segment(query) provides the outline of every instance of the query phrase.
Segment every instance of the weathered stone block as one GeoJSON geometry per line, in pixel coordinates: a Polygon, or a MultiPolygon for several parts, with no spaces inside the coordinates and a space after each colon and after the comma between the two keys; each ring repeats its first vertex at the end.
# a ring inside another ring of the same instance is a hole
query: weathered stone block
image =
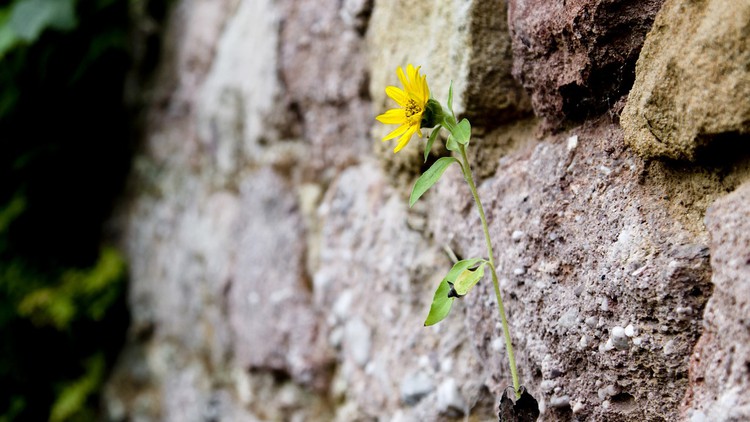
{"type": "Polygon", "coordinates": [[[636,67],[636,79],[621,117],[627,143],[644,158],[665,157],[676,159],[695,159],[701,148],[723,140],[725,144],[749,141],[740,137],[750,134],[750,32],[750,3],[744,1],[722,0],[701,0],[688,2],[668,0],[658,15],[653,27],[646,40],[636,67]]]}
{"type": "Polygon", "coordinates": [[[690,365],[690,383],[683,405],[683,411],[695,421],[726,420],[750,420],[750,398],[747,394],[750,389],[750,333],[748,329],[750,314],[750,183],[745,183],[732,193],[716,201],[706,212],[706,225],[711,237],[710,245],[711,253],[712,280],[715,292],[707,304],[704,316],[703,333],[691,356],[690,365]]]}
{"type": "Polygon", "coordinates": [[[513,74],[530,93],[535,113],[544,118],[548,127],[558,128],[566,121],[579,122],[610,109],[629,89],[634,78],[634,67],[644,39],[663,0],[578,0],[558,1],[536,0],[508,0],[509,18],[514,60],[513,74]]]}

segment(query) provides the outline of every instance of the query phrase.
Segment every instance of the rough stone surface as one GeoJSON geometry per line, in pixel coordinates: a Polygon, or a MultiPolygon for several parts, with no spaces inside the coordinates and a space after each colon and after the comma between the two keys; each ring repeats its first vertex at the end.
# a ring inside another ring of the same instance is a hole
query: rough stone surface
{"type": "MultiPolygon", "coordinates": [[[[732,189],[740,179],[719,180],[720,169],[686,173],[662,163],[645,163],[624,145],[621,130],[605,117],[566,134],[535,144],[501,158],[495,177],[486,180],[479,188],[486,204],[501,284],[523,382],[553,420],[569,420],[575,401],[578,414],[594,420],[674,420],[687,385],[688,360],[701,329],[700,313],[711,294],[708,239],[701,219],[706,207],[728,189],[732,189]],[[630,324],[639,336],[625,343],[614,343],[612,338],[630,324]],[[690,318],[683,318],[677,309],[692,309],[690,318]],[[577,146],[568,149],[570,136],[578,136],[577,146]],[[512,239],[515,231],[524,231],[524,236],[512,239]],[[568,396],[568,406],[563,406],[562,396],[568,396]]],[[[428,200],[433,211],[429,229],[438,243],[448,244],[463,258],[484,255],[482,233],[469,193],[459,172],[449,170],[428,200]]],[[[489,386],[496,397],[509,382],[506,359],[496,359],[492,344],[502,334],[496,325],[485,323],[498,315],[489,281],[474,288],[482,293],[465,298],[468,325],[475,328],[471,338],[481,358],[492,364],[494,377],[489,386]]],[[[747,176],[747,162],[741,171],[747,176]]]]}
{"type": "Polygon", "coordinates": [[[530,93],[535,113],[544,118],[548,127],[556,128],[568,122],[578,123],[612,108],[629,90],[633,81],[635,64],[644,39],[652,24],[655,16],[664,0],[579,0],[557,1],[535,0],[508,0],[508,6],[514,59],[513,74],[530,93]]]}
{"type": "Polygon", "coordinates": [[[745,183],[734,192],[715,202],[708,210],[706,216],[706,225],[710,235],[712,278],[714,293],[707,305],[704,317],[704,330],[690,361],[690,388],[687,392],[684,404],[685,416],[695,420],[746,420],[750,418],[750,397],[746,394],[750,387],[749,366],[750,358],[750,333],[747,326],[750,313],[750,184],[745,183]]]}
{"type": "Polygon", "coordinates": [[[622,122],[628,144],[645,158],[666,157],[677,159],[695,159],[701,148],[711,145],[721,148],[731,148],[738,142],[746,144],[750,135],[750,41],[750,4],[746,1],[718,0],[705,0],[686,2],[669,0],[665,4],[647,38],[637,65],[635,82],[622,115],[622,122]]]}
{"type": "MultiPolygon", "coordinates": [[[[748,248],[742,237],[747,186],[716,203],[703,226],[707,208],[749,179],[750,156],[717,151],[712,163],[693,164],[645,160],[628,147],[615,115],[601,113],[630,88],[627,77],[659,2],[510,2],[508,15],[502,1],[394,2],[367,0],[181,0],[172,11],[159,70],[144,97],[146,123],[127,192],[113,221],[130,264],[129,302],[133,322],[121,358],[105,389],[104,404],[110,420],[167,421],[410,421],[497,420],[499,398],[511,382],[492,285],[486,278],[466,297],[455,302],[450,317],[434,327],[422,327],[435,288],[451,265],[445,246],[463,257],[484,256],[484,240],[470,193],[455,167],[412,208],[407,207],[408,193],[423,165],[418,138],[398,155],[376,139],[387,131],[372,118],[387,107],[383,86],[398,83],[393,69],[407,63],[422,64],[436,98],[445,98],[449,80],[455,81],[457,110],[472,119],[473,137],[469,154],[486,209],[522,383],[537,400],[545,421],[592,420],[633,421],[712,417],[735,403],[740,410],[749,402],[743,377],[745,337],[731,335],[744,327],[741,282],[748,248]],[[538,119],[565,123],[558,135],[546,135],[538,119]],[[530,101],[512,73],[529,89],[537,116],[530,116],[530,101]]],[[[431,160],[448,152],[435,146],[431,160]]]]}

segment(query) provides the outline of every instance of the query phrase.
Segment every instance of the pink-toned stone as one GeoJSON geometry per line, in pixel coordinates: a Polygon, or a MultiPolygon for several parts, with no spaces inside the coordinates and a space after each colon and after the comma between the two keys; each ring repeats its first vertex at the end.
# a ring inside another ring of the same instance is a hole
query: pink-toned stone
{"type": "Polygon", "coordinates": [[[633,82],[635,64],[647,33],[651,27],[655,16],[664,0],[579,0],[557,1],[535,0],[511,0],[507,3],[514,58],[513,74],[530,93],[535,113],[544,119],[547,127],[558,128],[569,122],[580,122],[611,109],[629,90],[633,82]]]}
{"type": "Polygon", "coordinates": [[[689,384],[683,405],[683,416],[699,420],[744,420],[750,418],[750,398],[746,395],[750,387],[749,368],[750,356],[750,334],[748,327],[750,312],[750,184],[745,183],[735,191],[716,201],[706,213],[706,226],[711,236],[710,240],[713,294],[706,307],[704,315],[703,333],[690,358],[690,373],[689,384]]]}

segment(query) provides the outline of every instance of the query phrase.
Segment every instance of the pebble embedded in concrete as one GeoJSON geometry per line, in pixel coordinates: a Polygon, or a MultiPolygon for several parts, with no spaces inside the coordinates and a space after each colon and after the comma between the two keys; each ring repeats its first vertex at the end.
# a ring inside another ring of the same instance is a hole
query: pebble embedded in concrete
{"type": "Polygon", "coordinates": [[[612,343],[614,347],[620,350],[627,350],[629,347],[629,338],[626,334],[625,329],[619,326],[614,326],[611,332],[611,337],[612,343]]]}
{"type": "Polygon", "coordinates": [[[574,150],[578,145],[578,136],[576,135],[571,135],[567,140],[567,150],[570,151],[574,150]]]}
{"type": "Polygon", "coordinates": [[[609,311],[609,299],[605,297],[601,299],[600,309],[605,312],[609,311]]]}
{"type": "Polygon", "coordinates": [[[675,345],[673,340],[669,340],[663,347],[662,351],[664,355],[670,355],[674,353],[675,353],[675,345]]]}
{"type": "Polygon", "coordinates": [[[572,410],[574,414],[577,413],[579,413],[585,409],[585,406],[583,402],[581,401],[576,401],[572,406],[572,410]]]}
{"type": "Polygon", "coordinates": [[[570,398],[568,395],[564,395],[559,397],[554,397],[554,396],[550,399],[550,403],[549,403],[551,408],[557,408],[557,409],[569,407],[570,405],[570,398]]]}
{"type": "Polygon", "coordinates": [[[585,319],[585,324],[591,328],[595,328],[596,327],[598,322],[598,318],[594,316],[590,316],[585,319]]]}
{"type": "Polygon", "coordinates": [[[504,338],[496,338],[492,343],[492,348],[497,352],[503,351],[505,347],[505,343],[504,338]]]}
{"type": "Polygon", "coordinates": [[[578,349],[581,350],[587,348],[589,343],[588,338],[586,335],[582,335],[582,336],[579,342],[578,343],[578,349]]]}
{"type": "Polygon", "coordinates": [[[636,332],[634,326],[631,324],[629,324],[625,327],[624,332],[627,337],[632,337],[634,336],[636,332]]]}
{"type": "Polygon", "coordinates": [[[609,385],[607,386],[599,389],[597,393],[600,400],[604,400],[608,398],[616,395],[620,393],[620,388],[615,385],[609,385]]]}

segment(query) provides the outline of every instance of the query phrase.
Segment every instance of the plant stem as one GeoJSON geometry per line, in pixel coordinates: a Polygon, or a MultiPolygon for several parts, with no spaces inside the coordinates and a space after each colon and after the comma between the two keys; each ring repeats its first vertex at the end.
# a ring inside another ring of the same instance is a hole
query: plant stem
{"type": "Polygon", "coordinates": [[[503,303],[501,296],[494,260],[493,250],[487,222],[485,214],[473,177],[466,151],[466,146],[460,143],[459,147],[463,161],[463,172],[472,194],[478,209],[485,237],[494,290],[497,300],[508,356],[510,369],[515,393],[517,398],[520,398],[520,387],[514,353],[509,328],[503,303]]]}

